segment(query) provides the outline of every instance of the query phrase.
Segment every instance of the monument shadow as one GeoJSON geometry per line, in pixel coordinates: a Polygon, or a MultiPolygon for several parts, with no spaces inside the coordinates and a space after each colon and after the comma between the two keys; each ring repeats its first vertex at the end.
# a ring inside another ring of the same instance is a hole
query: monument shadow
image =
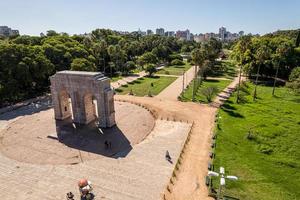
{"type": "Polygon", "coordinates": [[[94,121],[86,125],[77,124],[73,123],[71,118],[63,120],[56,120],[56,126],[57,138],[51,138],[56,139],[60,142],[71,148],[78,149],[78,150],[96,154],[112,158],[126,157],[132,149],[132,145],[124,133],[120,130],[117,124],[110,128],[99,128],[96,121],[94,121]]]}

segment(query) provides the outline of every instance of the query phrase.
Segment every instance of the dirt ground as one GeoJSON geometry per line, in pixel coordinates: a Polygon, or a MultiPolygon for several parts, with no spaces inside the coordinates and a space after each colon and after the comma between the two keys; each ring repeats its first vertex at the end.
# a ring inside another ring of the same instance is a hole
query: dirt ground
{"type": "MultiPolygon", "coordinates": [[[[159,199],[171,174],[191,126],[189,123],[178,122],[156,119],[154,128],[147,137],[134,135],[140,134],[141,128],[140,124],[145,124],[147,117],[144,112],[149,113],[145,108],[128,103],[114,101],[121,107],[124,106],[127,111],[123,113],[119,112],[117,122],[124,121],[133,133],[127,134],[126,139],[131,142],[132,149],[126,150],[110,155],[104,155],[99,152],[90,152],[86,149],[87,143],[93,146],[94,143],[78,136],[73,144],[80,146],[70,147],[56,140],[54,134],[45,134],[47,129],[51,130],[51,123],[53,115],[53,110],[49,109],[49,105],[33,104],[5,114],[0,116],[0,129],[6,133],[2,140],[6,146],[2,144],[3,150],[11,145],[16,149],[15,154],[6,155],[1,150],[0,157],[0,178],[5,184],[0,184],[1,199],[28,199],[32,200],[39,199],[65,199],[66,193],[72,191],[78,200],[77,180],[84,177],[92,181],[96,199],[128,200],[133,199],[159,199]],[[166,161],[165,154],[169,150],[173,163],[166,161]],[[26,136],[22,135],[25,129],[29,130],[26,136]],[[17,159],[24,159],[31,158],[21,162],[17,159]],[[138,108],[133,111],[130,107],[138,108]],[[130,115],[136,116],[130,119],[130,115]]],[[[65,144],[70,140],[63,132],[65,144]]],[[[92,134],[88,138],[93,140],[96,136],[92,134]]],[[[52,130],[56,131],[55,124],[52,130]]],[[[171,119],[172,115],[166,118],[171,119]]],[[[150,114],[152,120],[154,116],[150,114]]],[[[112,148],[115,148],[114,142],[112,148]]]]}
{"type": "Polygon", "coordinates": [[[128,152],[133,148],[132,146],[142,141],[152,130],[155,124],[155,120],[149,111],[136,105],[123,102],[115,102],[116,116],[116,126],[109,129],[100,129],[92,124],[88,127],[76,127],[71,122],[65,121],[62,122],[54,120],[54,110],[50,109],[33,114],[24,116],[8,125],[1,133],[1,140],[0,149],[3,154],[10,158],[23,162],[38,164],[75,164],[89,160],[97,159],[101,155],[111,157],[120,156],[118,152],[128,152]],[[106,147],[105,141],[112,144],[106,147]]]}

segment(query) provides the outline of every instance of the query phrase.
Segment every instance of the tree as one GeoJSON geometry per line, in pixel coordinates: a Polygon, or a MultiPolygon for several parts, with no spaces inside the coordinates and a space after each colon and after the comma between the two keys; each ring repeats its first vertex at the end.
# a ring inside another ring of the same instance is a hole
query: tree
{"type": "Polygon", "coordinates": [[[289,77],[289,82],[287,83],[287,87],[291,88],[294,92],[299,93],[300,93],[300,67],[297,67],[293,69],[289,77]]]}
{"type": "MultiPolygon", "coordinates": [[[[197,67],[199,67],[201,71],[201,66],[202,67],[205,60],[205,52],[201,49],[197,48],[192,51],[192,59],[195,65],[194,79],[193,90],[193,98],[192,96],[193,101],[195,100],[196,86],[196,82],[197,74],[198,72],[197,67]]],[[[201,78],[201,72],[200,73],[200,80],[201,78]]]]}
{"type": "Polygon", "coordinates": [[[135,63],[132,61],[127,61],[125,64],[125,68],[124,73],[127,74],[132,70],[134,70],[136,67],[135,63]]]}
{"type": "Polygon", "coordinates": [[[107,43],[103,40],[99,41],[101,42],[94,43],[91,49],[94,56],[96,60],[96,65],[98,70],[100,71],[102,66],[103,72],[104,74],[105,72],[106,61],[105,58],[107,54],[107,43]]]}
{"type": "Polygon", "coordinates": [[[150,77],[154,76],[153,75],[157,70],[155,65],[153,64],[147,64],[146,67],[145,71],[147,72],[150,77]]]}
{"type": "Polygon", "coordinates": [[[255,86],[253,95],[253,99],[254,101],[257,97],[257,89],[258,79],[260,71],[261,66],[264,64],[267,59],[269,59],[270,55],[268,47],[265,45],[264,45],[260,47],[259,48],[256,53],[256,56],[255,54],[258,64],[258,66],[256,75],[255,86]]]}
{"type": "Polygon", "coordinates": [[[276,52],[273,56],[273,61],[274,65],[276,68],[276,73],[274,79],[272,94],[274,97],[275,92],[275,88],[278,75],[279,69],[281,66],[281,65],[285,63],[285,59],[287,58],[289,53],[292,50],[289,47],[289,45],[285,43],[283,43],[277,47],[276,52]]]}
{"type": "Polygon", "coordinates": [[[241,38],[234,47],[233,54],[232,52],[231,56],[236,62],[236,63],[239,67],[239,80],[237,90],[237,95],[236,102],[239,103],[240,97],[241,79],[243,68],[244,65],[250,60],[251,60],[251,53],[249,50],[251,47],[252,42],[250,36],[243,36],[245,37],[241,37],[241,38]]]}
{"type": "Polygon", "coordinates": [[[55,31],[53,30],[48,30],[46,35],[49,37],[54,36],[60,35],[55,31]]]}
{"type": "Polygon", "coordinates": [[[138,62],[141,66],[143,66],[147,64],[156,64],[158,60],[156,56],[151,52],[147,52],[145,53],[141,56],[139,57],[138,62]]]}
{"type": "Polygon", "coordinates": [[[300,31],[299,29],[297,36],[295,46],[298,47],[299,47],[300,41],[300,31]]]}
{"type": "Polygon", "coordinates": [[[95,67],[94,63],[93,63],[88,60],[84,58],[75,58],[72,62],[71,66],[71,70],[78,71],[96,71],[96,67],[95,67]]]}

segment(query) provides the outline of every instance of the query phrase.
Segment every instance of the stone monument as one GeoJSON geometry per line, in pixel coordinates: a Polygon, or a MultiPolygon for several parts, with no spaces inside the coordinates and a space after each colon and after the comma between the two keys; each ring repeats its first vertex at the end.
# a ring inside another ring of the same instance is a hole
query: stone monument
{"type": "Polygon", "coordinates": [[[97,72],[71,71],[61,71],[50,77],[52,98],[56,120],[63,120],[72,117],[73,123],[84,124],[88,124],[97,119],[99,127],[112,127],[115,123],[115,115],[113,93],[110,84],[110,79],[106,77],[101,73],[97,72]]]}

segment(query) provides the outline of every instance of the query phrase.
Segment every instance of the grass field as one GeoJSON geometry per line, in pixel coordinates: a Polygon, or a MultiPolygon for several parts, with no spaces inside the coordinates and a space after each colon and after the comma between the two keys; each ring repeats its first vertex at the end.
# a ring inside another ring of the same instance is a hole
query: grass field
{"type": "MultiPolygon", "coordinates": [[[[239,176],[239,180],[234,182],[230,180],[226,181],[226,187],[225,194],[237,198],[244,200],[293,200],[300,199],[300,100],[300,96],[297,96],[285,88],[280,88],[276,90],[276,97],[272,97],[272,88],[264,86],[258,86],[258,100],[254,103],[250,94],[246,96],[247,102],[243,104],[235,104],[235,94],[226,102],[219,112],[218,126],[216,128],[217,135],[215,152],[216,156],[214,162],[216,171],[221,166],[225,167],[226,174],[239,176]]],[[[249,85],[248,91],[253,91],[253,85],[249,85]]],[[[218,183],[215,179],[213,184],[217,187],[218,183]]]]}
{"type": "Polygon", "coordinates": [[[153,77],[146,77],[140,78],[126,85],[119,87],[121,88],[116,89],[116,92],[119,94],[128,94],[132,90],[133,94],[139,96],[144,96],[148,95],[150,89],[150,91],[153,96],[158,94],[169,85],[174,81],[176,80],[176,77],[164,77],[157,76],[153,77]],[[151,82],[152,84],[154,86],[151,86],[151,82]]]}
{"type": "Polygon", "coordinates": [[[179,76],[183,74],[183,71],[187,71],[191,66],[190,63],[186,63],[185,65],[179,66],[168,66],[158,71],[157,74],[164,74],[171,75],[175,75],[179,76]]]}
{"type": "MultiPolygon", "coordinates": [[[[225,89],[227,85],[229,85],[231,81],[232,80],[207,80],[203,81],[201,86],[198,89],[195,96],[196,101],[199,102],[204,103],[208,103],[207,100],[201,91],[203,88],[212,87],[217,87],[218,91],[217,93],[218,93],[225,89]]],[[[181,101],[192,101],[193,87],[193,82],[191,82],[189,86],[181,97],[181,101]]],[[[213,98],[217,95],[215,94],[213,98]]]]}
{"type": "Polygon", "coordinates": [[[234,64],[229,60],[226,60],[222,61],[217,61],[215,65],[215,67],[214,65],[210,71],[209,70],[207,76],[212,77],[218,77],[232,79],[237,76],[237,72],[236,65],[234,64]]]}

